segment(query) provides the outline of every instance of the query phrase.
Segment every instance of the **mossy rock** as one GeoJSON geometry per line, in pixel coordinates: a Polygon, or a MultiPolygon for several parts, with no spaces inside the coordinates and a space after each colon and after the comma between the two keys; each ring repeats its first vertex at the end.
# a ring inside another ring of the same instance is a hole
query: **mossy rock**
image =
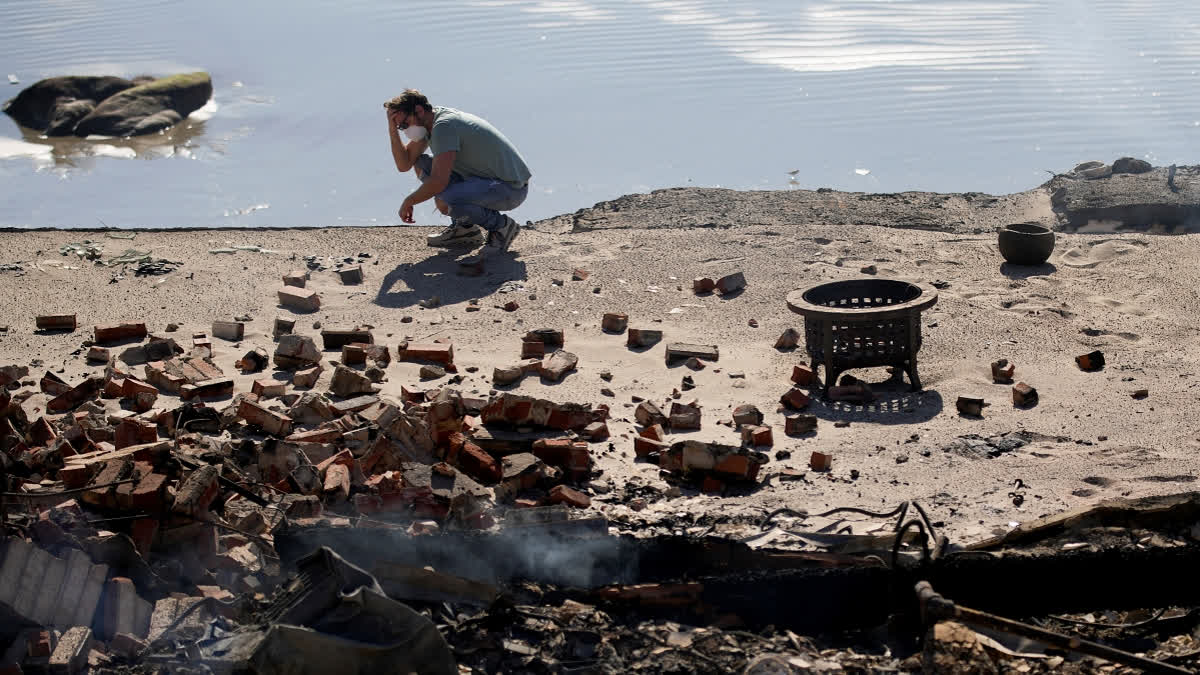
{"type": "MultiPolygon", "coordinates": [[[[15,97],[4,103],[3,110],[20,125],[41,132],[46,132],[53,121],[59,122],[78,110],[78,105],[65,111],[59,107],[79,101],[101,101],[135,86],[135,82],[122,78],[107,76],[60,76],[41,80],[24,89],[15,97]]],[[[73,132],[74,123],[69,128],[52,135],[68,135],[73,132]]]]}
{"type": "Polygon", "coordinates": [[[126,89],[100,102],[91,113],[78,122],[74,130],[76,136],[100,135],[111,136],[126,136],[150,133],[161,130],[182,119],[203,106],[211,98],[213,89],[211,78],[207,72],[195,72],[161,78],[126,89]]]}

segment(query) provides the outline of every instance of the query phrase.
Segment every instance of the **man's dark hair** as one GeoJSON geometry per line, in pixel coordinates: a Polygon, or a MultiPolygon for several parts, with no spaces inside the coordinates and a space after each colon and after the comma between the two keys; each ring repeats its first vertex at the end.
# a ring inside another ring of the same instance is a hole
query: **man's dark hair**
{"type": "Polygon", "coordinates": [[[407,89],[402,94],[391,99],[384,104],[387,109],[400,111],[407,114],[414,113],[416,106],[421,106],[428,110],[432,109],[427,97],[415,89],[407,89]]]}

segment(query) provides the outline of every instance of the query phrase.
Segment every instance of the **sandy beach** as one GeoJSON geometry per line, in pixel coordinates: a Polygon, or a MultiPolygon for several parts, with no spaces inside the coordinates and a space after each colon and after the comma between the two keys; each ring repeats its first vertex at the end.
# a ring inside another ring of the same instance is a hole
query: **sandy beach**
{"type": "MultiPolygon", "coordinates": [[[[243,342],[214,339],[214,360],[227,372],[253,346],[273,351],[273,319],[293,316],[297,332],[317,336],[322,329],[370,325],[379,343],[446,338],[453,343],[464,396],[489,397],[493,367],[519,362],[522,335],[536,328],[560,328],[579,368],[557,384],[533,377],[503,389],[554,401],[610,405],[610,441],[592,446],[599,473],[584,489],[617,530],[645,534],[668,531],[708,532],[739,538],[755,535],[765,514],[782,507],[818,512],[836,506],[889,509],[905,499],[922,502],[952,541],[970,542],[1009,530],[1014,524],[1107,498],[1181,492],[1197,480],[1200,432],[1188,411],[1198,392],[1197,234],[1060,233],[1050,263],[1029,269],[1002,265],[995,229],[1015,220],[1057,225],[1046,189],[1002,197],[785,192],[739,193],[720,190],[670,190],[624,198],[525,227],[510,256],[490,261],[483,276],[461,276],[455,256],[425,247],[430,228],[154,231],[119,233],[76,231],[10,231],[0,233],[3,260],[24,270],[1,272],[0,364],[29,365],[31,379],[51,370],[71,384],[104,368],[85,363],[85,347],[95,325],[137,320],[159,335],[173,322],[181,345],[216,321],[249,315],[243,342]],[[861,278],[869,265],[877,277],[940,285],[938,304],[922,315],[923,345],[918,356],[923,392],[889,384],[883,368],[855,372],[879,397],[867,407],[815,399],[808,412],[820,418],[816,434],[786,437],[778,398],[789,389],[792,367],[809,361],[803,347],[785,352],[772,346],[783,331],[804,325],[784,304],[787,292],[822,281],[861,278]],[[634,460],[634,398],[667,403],[686,375],[696,384],[682,399],[696,398],[703,409],[702,430],[669,436],[739,444],[738,431],[721,424],[739,404],[754,403],[772,428],[774,441],[759,485],[709,495],[687,487],[676,497],[653,464],[634,460]],[[88,239],[102,246],[104,260],[131,248],[181,265],[168,274],[136,276],[132,266],[106,266],[59,253],[61,245],[88,239]],[[308,286],[321,294],[321,310],[297,315],[277,303],[283,274],[306,267],[306,256],[317,256],[308,286]],[[630,327],[662,329],[665,341],[643,352],[627,349],[624,335],[604,334],[599,325],[605,312],[627,313],[630,327]],[[721,359],[700,371],[663,363],[666,341],[717,345],[721,359]],[[1009,385],[993,384],[988,364],[1002,357],[1016,364],[1015,379],[1037,388],[1041,402],[1029,409],[1013,406],[1009,385]],[[741,271],[748,282],[734,297],[693,294],[691,280],[741,271]],[[44,314],[77,314],[80,329],[72,333],[38,334],[33,319],[44,314]],[[362,261],[366,282],[344,286],[331,268],[344,260],[362,261]],[[954,403],[961,394],[985,398],[982,418],[959,415],[954,403]],[[1099,372],[1081,372],[1074,356],[1102,349],[1108,364],[1099,372]],[[653,488],[647,509],[634,512],[623,495],[636,485],[653,488]],[[812,451],[833,452],[831,472],[808,470],[812,451]],[[799,481],[774,478],[784,468],[806,473],[799,481]],[[986,442],[1002,436],[1022,439],[1018,447],[986,442]],[[587,271],[587,280],[571,280],[574,270],[587,271]],[[876,211],[853,205],[876,200],[876,211]]],[[[429,390],[449,379],[421,381],[416,363],[392,362],[382,394],[398,399],[401,387],[429,390]]],[[[890,523],[850,516],[855,533],[890,527],[890,523]]],[[[48,396],[37,392],[24,403],[31,420],[43,412],[48,396]]],[[[257,374],[237,375],[237,391],[248,391],[257,374]]],[[[831,524],[809,518],[805,529],[831,524]]]]}

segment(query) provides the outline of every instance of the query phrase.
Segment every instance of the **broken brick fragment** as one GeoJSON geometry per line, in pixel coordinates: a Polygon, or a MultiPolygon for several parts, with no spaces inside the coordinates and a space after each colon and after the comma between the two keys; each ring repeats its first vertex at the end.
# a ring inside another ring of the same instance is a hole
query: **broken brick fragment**
{"type": "Polygon", "coordinates": [[[624,332],[628,324],[628,315],[621,313],[607,313],[603,315],[601,327],[606,332],[617,334],[624,332]]]}
{"type": "Polygon", "coordinates": [[[220,485],[218,481],[219,471],[218,467],[211,465],[204,465],[191,472],[180,484],[172,508],[174,512],[186,515],[199,520],[206,520],[208,515],[208,508],[220,493],[220,485]]]}
{"type": "Polygon", "coordinates": [[[565,504],[577,508],[588,508],[591,504],[590,497],[577,490],[564,485],[559,485],[552,488],[549,493],[549,502],[552,504],[565,504]]]}
{"type": "Polygon", "coordinates": [[[982,410],[986,403],[984,399],[978,397],[968,396],[959,396],[956,402],[956,407],[959,412],[964,415],[978,417],[982,416],[982,410]]]}
{"type": "Polygon", "coordinates": [[[760,425],[756,426],[752,425],[747,425],[742,427],[742,439],[744,444],[755,446],[773,446],[773,441],[772,430],[770,426],[760,425]]]}
{"type": "Polygon", "coordinates": [[[733,420],[736,428],[744,425],[760,425],[763,421],[763,415],[757,407],[751,404],[743,404],[736,407],[733,412],[733,420]]]}
{"type": "Polygon", "coordinates": [[[786,406],[794,410],[803,410],[809,406],[811,402],[811,397],[805,392],[797,387],[793,387],[781,397],[780,401],[786,406]]]}
{"type": "Polygon", "coordinates": [[[785,434],[790,435],[800,435],[817,430],[818,422],[816,415],[801,414],[785,416],[785,434]]]}
{"type": "Polygon", "coordinates": [[[144,323],[136,323],[129,322],[119,324],[94,326],[94,341],[101,344],[130,340],[142,340],[149,334],[144,323]]]}
{"type": "Polygon", "coordinates": [[[429,343],[412,343],[402,344],[398,349],[400,361],[424,360],[445,364],[452,364],[454,359],[453,347],[451,343],[443,343],[431,342],[429,343]]]}
{"type": "Polygon", "coordinates": [[[1016,406],[1023,407],[1032,406],[1038,402],[1038,393],[1036,389],[1022,381],[1012,387],[1013,403],[1016,406]]]}
{"type": "Polygon", "coordinates": [[[813,470],[823,472],[830,471],[832,467],[833,456],[830,452],[813,451],[810,457],[810,466],[813,470]]]}
{"type": "Polygon", "coordinates": [[[1008,384],[1012,382],[1013,377],[1015,370],[1015,364],[1011,364],[1007,359],[999,359],[991,364],[991,372],[994,383],[1001,384],[1008,384]]]}
{"type": "Polygon", "coordinates": [[[1097,350],[1087,354],[1076,356],[1076,362],[1079,368],[1085,371],[1094,371],[1102,369],[1105,365],[1105,357],[1102,351],[1097,350]]]}
{"type": "Polygon", "coordinates": [[[583,429],[582,435],[592,442],[597,442],[606,440],[609,436],[609,431],[607,425],[603,422],[592,422],[583,429]]]}
{"type": "Polygon", "coordinates": [[[663,330],[629,328],[627,332],[627,346],[633,348],[649,347],[654,345],[661,341],[663,337],[663,330]]]}
{"type": "Polygon", "coordinates": [[[714,279],[706,277],[698,277],[693,280],[693,292],[697,294],[710,293],[716,288],[716,282],[714,279]]]}
{"type": "Polygon", "coordinates": [[[320,298],[316,291],[310,289],[298,288],[291,286],[286,286],[277,290],[280,305],[302,312],[314,312],[320,309],[320,298]]]}
{"type": "Polygon", "coordinates": [[[791,377],[791,381],[797,385],[802,386],[810,386],[815,380],[815,375],[810,367],[802,365],[795,365],[791,377]]]}

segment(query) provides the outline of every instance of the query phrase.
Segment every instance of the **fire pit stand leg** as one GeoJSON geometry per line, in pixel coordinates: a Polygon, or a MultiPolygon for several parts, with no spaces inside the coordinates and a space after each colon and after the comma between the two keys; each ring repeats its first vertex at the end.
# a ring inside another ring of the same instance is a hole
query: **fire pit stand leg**
{"type": "Polygon", "coordinates": [[[922,391],[922,386],[917,371],[915,359],[910,359],[907,363],[905,369],[908,375],[911,385],[912,391],[922,391]]]}

